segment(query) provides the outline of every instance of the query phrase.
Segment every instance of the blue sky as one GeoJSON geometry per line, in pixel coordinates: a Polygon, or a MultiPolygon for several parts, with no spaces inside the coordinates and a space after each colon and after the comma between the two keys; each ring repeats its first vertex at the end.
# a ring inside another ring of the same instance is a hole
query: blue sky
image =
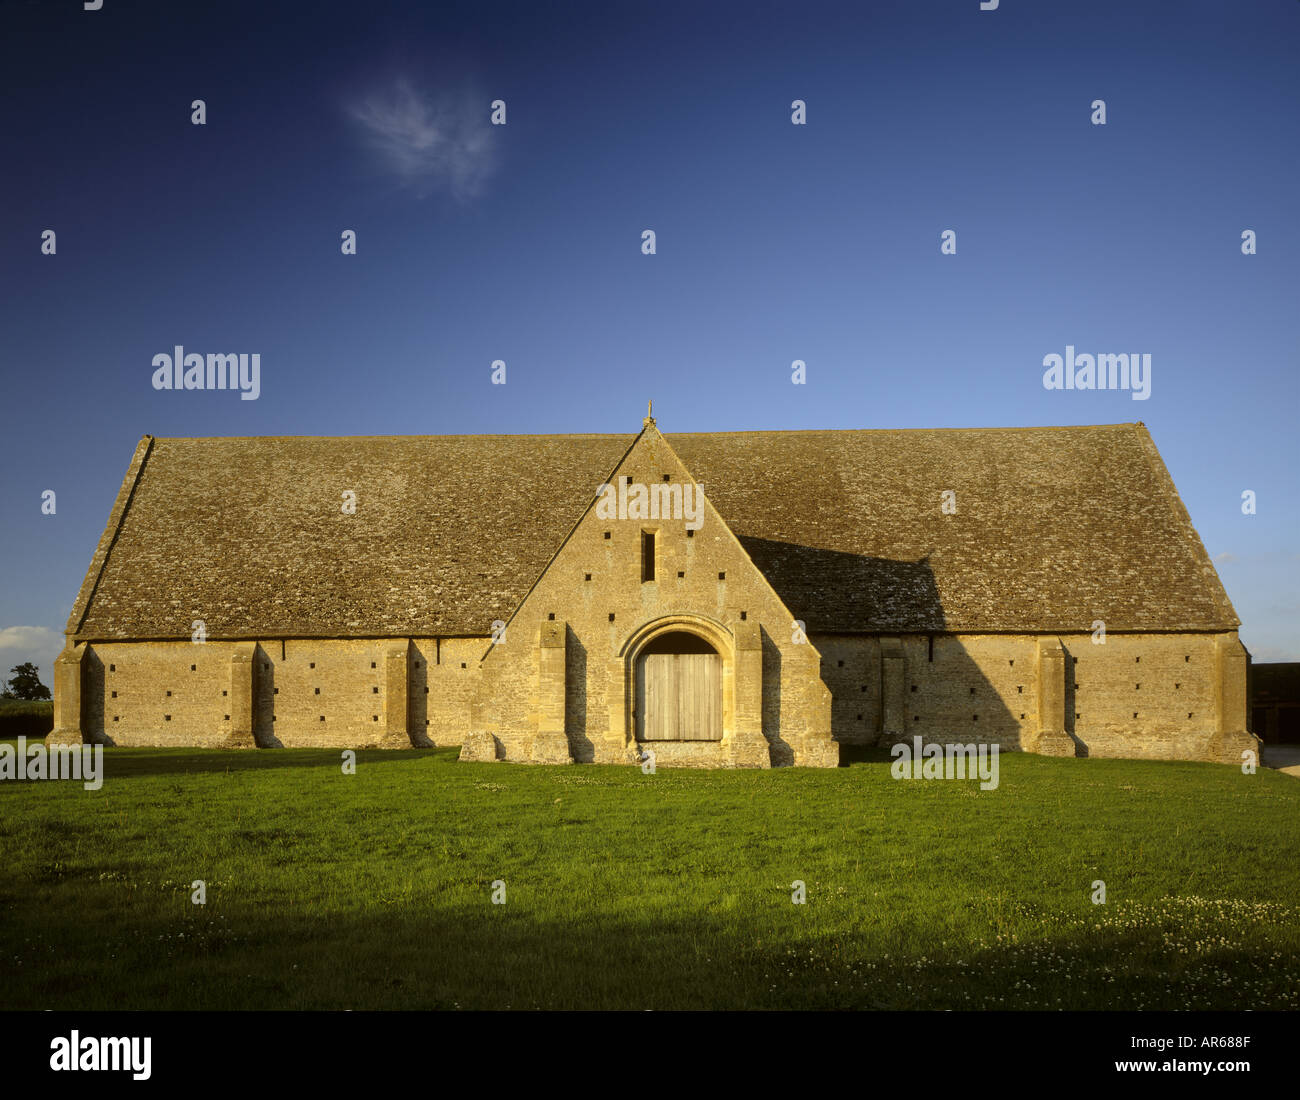
{"type": "Polygon", "coordinates": [[[11,4],[0,11],[0,111],[6,163],[0,179],[0,320],[6,522],[0,529],[0,662],[49,661],[139,436],[636,432],[650,397],[662,431],[1147,423],[1243,622],[1242,638],[1257,660],[1300,659],[1295,419],[1300,318],[1300,65],[1300,3],[1014,2],[984,13],[976,0],[860,4],[161,4],[108,0],[94,13],[77,3],[11,4]],[[152,357],[179,344],[191,351],[260,353],[261,395],[154,391],[152,357]],[[1077,351],[1151,354],[1152,393],[1044,390],[1043,356],[1077,351]],[[494,99],[506,101],[507,125],[487,124],[494,99]],[[342,230],[357,231],[357,255],[340,254],[342,230]],[[943,230],[957,231],[957,255],[940,255],[943,230]],[[792,100],[807,102],[807,125],[791,125],[792,100]],[[494,359],[507,362],[507,385],[489,383],[494,359]],[[793,359],[807,362],[807,384],[790,384],[793,359]],[[1107,125],[1090,123],[1092,100],[1106,101],[1107,125]],[[1242,230],[1257,232],[1257,255],[1241,254],[1242,230]],[[192,100],[206,101],[206,125],[191,124],[192,100]],[[656,231],[656,255],[641,254],[642,230],[656,231]],[[41,254],[43,230],[56,230],[57,254],[41,254]],[[1257,493],[1257,515],[1241,514],[1244,489],[1257,493]],[[57,491],[57,513],[41,514],[44,489],[57,491]]]}

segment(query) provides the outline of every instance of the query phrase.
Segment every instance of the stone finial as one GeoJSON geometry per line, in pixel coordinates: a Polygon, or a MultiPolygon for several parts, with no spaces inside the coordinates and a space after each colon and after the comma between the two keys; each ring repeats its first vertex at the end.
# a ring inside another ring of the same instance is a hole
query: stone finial
{"type": "Polygon", "coordinates": [[[655,420],[653,416],[653,403],[651,399],[648,404],[647,416],[643,420],[643,428],[655,426],[655,420]]]}

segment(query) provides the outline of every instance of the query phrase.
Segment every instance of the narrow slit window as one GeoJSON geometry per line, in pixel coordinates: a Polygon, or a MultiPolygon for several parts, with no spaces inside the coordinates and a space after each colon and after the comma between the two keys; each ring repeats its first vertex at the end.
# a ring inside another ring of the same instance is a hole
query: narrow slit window
{"type": "Polygon", "coordinates": [[[642,583],[655,581],[655,531],[642,531],[642,583]]]}

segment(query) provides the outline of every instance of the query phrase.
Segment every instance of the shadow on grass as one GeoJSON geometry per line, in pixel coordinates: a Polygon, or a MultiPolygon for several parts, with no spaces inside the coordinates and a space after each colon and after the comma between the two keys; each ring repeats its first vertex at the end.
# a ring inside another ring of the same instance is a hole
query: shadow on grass
{"type": "Polygon", "coordinates": [[[895,759],[891,754],[890,749],[871,745],[860,745],[840,744],[840,767],[846,767],[858,764],[891,764],[895,759]]]}
{"type": "Polygon", "coordinates": [[[787,914],[774,912],[743,931],[706,912],[682,912],[673,919],[617,920],[591,914],[568,920],[538,920],[523,902],[495,906],[484,904],[437,909],[408,898],[367,914],[274,915],[220,907],[143,915],[88,936],[78,923],[29,917],[15,929],[0,965],[0,1009],[658,1009],[1251,1009],[1292,1007],[1298,961],[1278,962],[1261,951],[1230,947],[1190,959],[1175,957],[1156,937],[1095,929],[1084,944],[1068,938],[961,953],[929,944],[910,954],[883,954],[869,927],[849,945],[840,934],[808,935],[787,914]]]}

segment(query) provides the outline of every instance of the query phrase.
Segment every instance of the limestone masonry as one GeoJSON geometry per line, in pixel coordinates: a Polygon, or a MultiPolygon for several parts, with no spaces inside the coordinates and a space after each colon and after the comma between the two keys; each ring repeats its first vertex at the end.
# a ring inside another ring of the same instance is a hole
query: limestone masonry
{"type": "Polygon", "coordinates": [[[141,439],[67,624],[67,645],[56,664],[54,743],[243,747],[460,745],[462,760],[632,763],[651,750],[658,766],[836,766],[842,746],[906,742],[983,743],[1047,754],[1239,761],[1259,744],[1247,729],[1247,658],[1233,608],[1143,424],[1015,429],[754,432],[663,436],[649,417],[638,435],[319,438],[141,439]]]}

